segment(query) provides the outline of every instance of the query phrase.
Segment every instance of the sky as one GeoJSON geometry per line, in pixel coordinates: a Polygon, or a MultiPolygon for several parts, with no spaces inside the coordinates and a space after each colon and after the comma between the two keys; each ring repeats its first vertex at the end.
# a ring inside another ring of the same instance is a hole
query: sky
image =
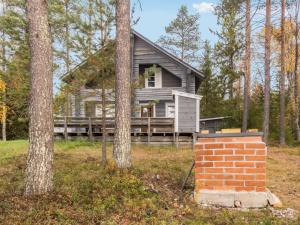
{"type": "MultiPolygon", "coordinates": [[[[140,17],[139,23],[133,28],[148,38],[153,41],[157,41],[161,35],[165,34],[164,30],[167,25],[174,19],[175,19],[178,11],[181,5],[186,5],[188,8],[190,13],[194,14],[198,12],[201,16],[199,25],[201,36],[202,41],[208,40],[212,43],[216,41],[216,37],[209,31],[209,27],[210,29],[215,30],[217,26],[216,23],[216,17],[213,13],[213,6],[217,4],[219,0],[208,0],[204,1],[198,0],[140,0],[142,6],[142,10],[137,8],[134,18],[140,17]]],[[[139,1],[137,0],[133,0],[133,3],[139,1]]]]}

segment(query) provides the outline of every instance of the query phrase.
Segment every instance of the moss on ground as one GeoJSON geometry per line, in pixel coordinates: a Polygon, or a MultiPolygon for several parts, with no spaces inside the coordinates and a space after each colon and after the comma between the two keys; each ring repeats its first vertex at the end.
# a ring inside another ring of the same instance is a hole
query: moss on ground
{"type": "MultiPolygon", "coordinates": [[[[14,142],[0,143],[0,224],[149,224],[296,224],[300,224],[300,219],[293,220],[274,218],[269,210],[243,212],[234,210],[218,209],[202,209],[188,200],[193,188],[191,179],[186,191],[180,200],[180,189],[182,181],[192,162],[193,154],[191,150],[186,148],[178,149],[169,146],[153,147],[141,145],[133,145],[134,168],[128,171],[121,172],[116,169],[111,158],[111,146],[108,147],[110,161],[106,168],[100,167],[101,145],[87,142],[58,142],[55,146],[55,162],[54,166],[55,172],[55,191],[47,196],[26,199],[22,195],[24,188],[24,174],[26,163],[26,153],[28,145],[26,141],[16,141],[14,142]]],[[[274,149],[270,153],[268,159],[268,172],[271,176],[268,182],[272,191],[279,193],[287,207],[300,209],[300,202],[294,198],[299,198],[299,181],[300,173],[299,168],[300,158],[298,154],[299,149],[274,149]],[[287,161],[295,160],[285,168],[287,161]],[[280,161],[282,170],[277,166],[280,161]]]]}

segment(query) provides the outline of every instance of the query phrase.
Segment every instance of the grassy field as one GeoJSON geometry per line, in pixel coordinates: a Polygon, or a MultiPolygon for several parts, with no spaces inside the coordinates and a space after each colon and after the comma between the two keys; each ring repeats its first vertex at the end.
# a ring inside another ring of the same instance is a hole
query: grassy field
{"type": "MultiPolygon", "coordinates": [[[[131,171],[121,173],[115,167],[111,159],[111,145],[109,149],[110,162],[106,169],[100,166],[101,148],[100,144],[84,142],[59,142],[55,144],[55,191],[50,195],[37,198],[27,199],[22,196],[24,185],[24,174],[26,163],[26,153],[28,145],[26,141],[13,141],[15,142],[0,143],[0,224],[132,224],[247,224],[300,224],[300,218],[294,220],[275,218],[269,210],[252,210],[243,212],[235,210],[215,209],[204,209],[191,202],[189,198],[193,189],[191,179],[188,188],[180,199],[180,186],[192,162],[193,152],[189,149],[177,149],[170,147],[133,146],[133,153],[134,167],[131,171]]],[[[267,169],[268,175],[268,187],[282,199],[284,206],[300,210],[300,148],[290,148],[284,149],[272,148],[269,152],[267,169]]]]}

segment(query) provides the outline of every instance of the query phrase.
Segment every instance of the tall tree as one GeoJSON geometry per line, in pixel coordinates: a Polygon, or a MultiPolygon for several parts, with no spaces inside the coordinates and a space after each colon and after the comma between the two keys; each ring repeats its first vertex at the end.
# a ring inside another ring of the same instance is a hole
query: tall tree
{"type": "Polygon", "coordinates": [[[119,168],[127,168],[131,166],[131,130],[131,96],[130,77],[131,71],[130,67],[131,63],[130,50],[130,36],[131,32],[130,23],[130,0],[117,0],[116,11],[116,23],[117,27],[116,46],[116,89],[115,106],[116,110],[115,125],[114,150],[114,157],[119,168]]]}
{"type": "Polygon", "coordinates": [[[245,74],[244,91],[244,97],[243,114],[243,118],[242,131],[245,132],[247,131],[249,115],[250,92],[251,80],[251,20],[251,2],[250,0],[246,0],[246,38],[245,59],[245,71],[244,76],[245,74]]]}
{"type": "Polygon", "coordinates": [[[268,142],[269,133],[270,117],[270,66],[271,46],[271,0],[266,0],[266,11],[265,32],[265,77],[264,98],[264,115],[263,124],[264,140],[267,144],[268,142]]]}
{"type": "Polygon", "coordinates": [[[182,60],[191,63],[197,61],[198,57],[197,56],[200,46],[200,39],[199,24],[200,14],[189,14],[187,6],[181,6],[178,12],[177,16],[165,29],[166,35],[161,36],[157,43],[161,44],[165,48],[169,50],[177,56],[182,60]]]}
{"type": "MultiPolygon", "coordinates": [[[[2,130],[2,140],[5,141],[6,141],[7,137],[6,130],[6,121],[7,115],[6,117],[7,112],[6,99],[6,90],[4,81],[3,80],[2,99],[2,110],[1,108],[2,114],[1,118],[2,130]]],[[[6,73],[6,65],[7,61],[6,56],[6,37],[4,29],[2,29],[1,36],[1,55],[2,67],[1,69],[3,74],[6,73]]],[[[1,5],[2,5],[2,9],[1,11],[2,15],[5,15],[6,11],[6,1],[4,0],[2,0],[1,5]]],[[[2,77],[1,75],[0,79],[1,81],[1,77],[2,77]]]]}
{"type": "Polygon", "coordinates": [[[294,76],[294,97],[295,113],[294,128],[295,126],[296,139],[299,143],[300,141],[300,135],[299,116],[299,78],[298,74],[299,54],[299,21],[300,3],[299,1],[295,1],[294,3],[295,13],[294,17],[295,27],[295,31],[294,35],[295,39],[295,53],[294,76]]]}
{"type": "Polygon", "coordinates": [[[210,45],[208,41],[204,41],[204,51],[203,56],[201,60],[202,64],[201,62],[200,70],[205,77],[198,91],[199,95],[204,96],[202,97],[200,110],[201,108],[201,116],[206,117],[213,117],[218,116],[219,112],[224,113],[218,108],[216,108],[216,105],[220,106],[220,102],[221,103],[223,99],[220,98],[219,89],[219,85],[218,80],[217,80],[213,70],[214,65],[213,62],[213,50],[210,45]]]}
{"type": "Polygon", "coordinates": [[[281,0],[281,69],[279,85],[280,87],[279,93],[280,91],[280,119],[279,123],[280,127],[280,145],[285,145],[285,81],[286,73],[285,75],[286,70],[285,69],[286,65],[285,59],[286,61],[286,43],[285,24],[285,20],[286,2],[285,0],[281,0]]]}
{"type": "Polygon", "coordinates": [[[27,165],[25,195],[38,195],[46,193],[52,190],[53,186],[53,129],[53,105],[52,101],[53,95],[52,91],[53,87],[52,56],[52,44],[48,16],[48,8],[47,1],[41,0],[27,0],[27,16],[29,27],[30,64],[31,80],[30,105],[29,118],[30,116],[30,123],[29,138],[30,142],[27,165]]]}

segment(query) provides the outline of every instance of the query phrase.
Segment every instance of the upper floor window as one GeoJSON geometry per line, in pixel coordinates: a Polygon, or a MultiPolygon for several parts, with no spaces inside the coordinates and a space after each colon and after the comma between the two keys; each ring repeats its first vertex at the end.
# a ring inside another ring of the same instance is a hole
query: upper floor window
{"type": "Polygon", "coordinates": [[[162,69],[158,67],[147,68],[146,71],[147,71],[146,73],[147,75],[145,79],[145,88],[162,88],[162,69]]]}

